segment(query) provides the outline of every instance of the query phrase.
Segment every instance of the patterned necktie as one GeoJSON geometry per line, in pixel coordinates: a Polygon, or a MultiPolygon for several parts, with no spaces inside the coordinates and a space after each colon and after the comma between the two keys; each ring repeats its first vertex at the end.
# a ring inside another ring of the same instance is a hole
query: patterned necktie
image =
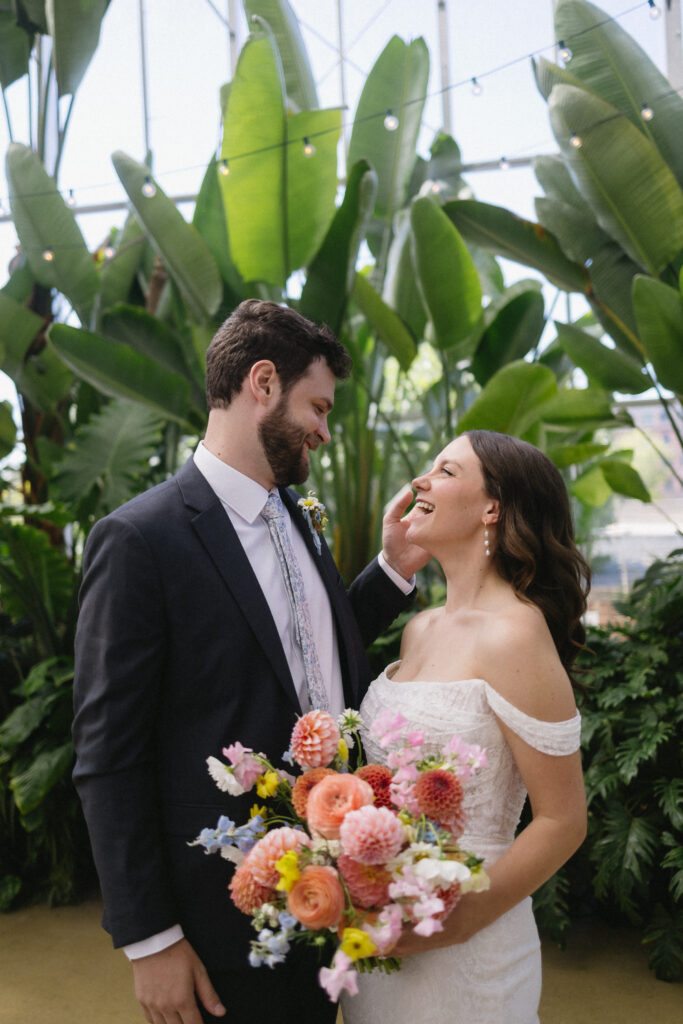
{"type": "Polygon", "coordinates": [[[309,610],[304,591],[303,577],[288,534],[284,508],[279,493],[273,490],[269,495],[261,514],[268,527],[285,583],[296,626],[296,639],[301,649],[304,665],[309,699],[312,708],[328,710],[329,702],[318,659],[309,610]]]}

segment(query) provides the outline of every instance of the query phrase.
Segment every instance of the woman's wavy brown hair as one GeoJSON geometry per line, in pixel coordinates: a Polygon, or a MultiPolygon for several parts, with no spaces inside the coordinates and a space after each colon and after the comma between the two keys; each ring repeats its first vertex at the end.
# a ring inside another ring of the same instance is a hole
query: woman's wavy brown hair
{"type": "Polygon", "coordinates": [[[585,644],[585,631],[582,620],[590,587],[591,569],[575,545],[573,524],[567,491],[562,476],[551,460],[531,444],[507,435],[483,430],[473,430],[465,432],[481,464],[487,494],[500,504],[499,518],[496,525],[496,546],[492,557],[500,574],[511,583],[518,596],[537,605],[543,613],[565,670],[569,672],[576,657],[585,644]]]}

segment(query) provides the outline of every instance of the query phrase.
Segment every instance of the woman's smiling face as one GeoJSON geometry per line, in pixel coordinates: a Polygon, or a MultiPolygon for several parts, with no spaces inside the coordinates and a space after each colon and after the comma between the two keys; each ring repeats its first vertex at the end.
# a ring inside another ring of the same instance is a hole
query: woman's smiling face
{"type": "Polygon", "coordinates": [[[412,485],[416,493],[415,505],[410,514],[409,540],[433,551],[434,545],[466,538],[479,532],[498,505],[486,493],[481,465],[467,437],[462,436],[449,443],[437,457],[431,470],[413,481],[412,485]]]}

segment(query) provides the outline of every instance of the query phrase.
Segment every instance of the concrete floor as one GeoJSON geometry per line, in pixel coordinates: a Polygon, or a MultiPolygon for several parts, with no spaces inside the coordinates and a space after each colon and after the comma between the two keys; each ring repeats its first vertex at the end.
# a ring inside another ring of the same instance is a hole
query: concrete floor
{"type": "MultiPolygon", "coordinates": [[[[75,907],[50,909],[42,905],[0,916],[0,1024],[139,1024],[145,1020],[132,994],[130,968],[122,953],[112,950],[109,938],[100,928],[101,905],[94,901],[75,907]]],[[[563,952],[551,946],[544,948],[544,988],[540,1015],[542,1024],[679,1024],[683,1021],[683,985],[658,982],[647,968],[646,959],[637,937],[595,922],[574,928],[568,950],[563,952]]]]}

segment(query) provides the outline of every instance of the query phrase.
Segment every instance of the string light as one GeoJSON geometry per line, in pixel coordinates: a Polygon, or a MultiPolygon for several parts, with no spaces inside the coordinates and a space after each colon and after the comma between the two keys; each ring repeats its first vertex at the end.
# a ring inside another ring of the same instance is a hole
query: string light
{"type": "Polygon", "coordinates": [[[110,245],[106,245],[103,250],[103,255],[104,259],[109,260],[113,259],[115,252],[114,248],[110,245]]]}
{"type": "Polygon", "coordinates": [[[221,162],[218,169],[220,174],[225,177],[229,176],[230,172],[230,168],[228,162],[225,157],[221,162]]]}
{"type": "Polygon", "coordinates": [[[149,198],[153,197],[156,193],[157,189],[154,183],[149,176],[146,176],[143,184],[141,189],[142,193],[145,197],[149,198]]]}
{"type": "Polygon", "coordinates": [[[570,143],[573,148],[578,149],[582,147],[583,142],[582,138],[578,135],[576,133],[572,132],[570,136],[570,143]]]}
{"type": "Polygon", "coordinates": [[[386,130],[391,132],[395,131],[398,127],[399,123],[398,118],[394,115],[390,109],[386,113],[384,120],[384,126],[386,130]]]}
{"type": "Polygon", "coordinates": [[[643,103],[641,110],[641,117],[646,121],[651,121],[654,117],[654,112],[652,108],[647,103],[643,103]]]}
{"type": "Polygon", "coordinates": [[[559,55],[562,60],[566,63],[572,58],[572,52],[570,48],[566,46],[563,40],[560,40],[559,45],[559,55]]]}
{"type": "Polygon", "coordinates": [[[311,143],[308,137],[304,137],[303,142],[303,153],[305,157],[309,158],[314,155],[316,151],[316,147],[311,143]]]}
{"type": "Polygon", "coordinates": [[[649,15],[652,20],[656,20],[660,18],[661,13],[660,9],[656,6],[655,0],[648,0],[649,10],[649,15]]]}
{"type": "Polygon", "coordinates": [[[76,204],[76,200],[75,198],[73,189],[69,189],[68,194],[66,199],[66,203],[70,208],[74,208],[76,204]]]}
{"type": "Polygon", "coordinates": [[[472,85],[471,91],[474,96],[479,96],[483,93],[483,88],[478,81],[476,77],[472,77],[471,81],[472,85]]]}
{"type": "Polygon", "coordinates": [[[504,156],[501,156],[499,163],[499,168],[502,170],[509,170],[510,166],[508,159],[504,156]]]}
{"type": "Polygon", "coordinates": [[[46,262],[50,262],[54,261],[55,257],[54,250],[48,247],[42,253],[42,259],[46,262]]]}

